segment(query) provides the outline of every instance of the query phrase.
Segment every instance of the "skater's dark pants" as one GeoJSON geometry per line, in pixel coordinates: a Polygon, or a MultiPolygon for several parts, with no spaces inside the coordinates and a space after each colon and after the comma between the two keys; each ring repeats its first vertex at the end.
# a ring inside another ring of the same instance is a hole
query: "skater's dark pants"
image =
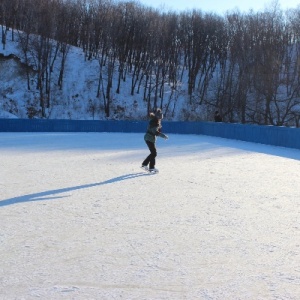
{"type": "Polygon", "coordinates": [[[153,169],[155,166],[155,158],[157,155],[156,146],[155,148],[155,143],[154,143],[147,141],[146,142],[146,143],[150,151],[150,155],[147,156],[147,157],[142,164],[142,165],[147,166],[150,162],[149,169],[153,169]]]}

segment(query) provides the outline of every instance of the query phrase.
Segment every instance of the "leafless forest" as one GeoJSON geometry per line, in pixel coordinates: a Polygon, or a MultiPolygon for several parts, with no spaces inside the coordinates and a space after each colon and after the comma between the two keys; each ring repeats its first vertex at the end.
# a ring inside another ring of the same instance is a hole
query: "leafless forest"
{"type": "Polygon", "coordinates": [[[221,16],[196,10],[183,12],[161,11],[141,5],[139,2],[118,2],[103,0],[0,0],[0,16],[2,47],[5,48],[7,36],[12,35],[12,40],[18,37],[26,65],[33,65],[36,75],[34,86],[30,80],[30,68],[28,68],[28,89],[38,89],[40,97],[40,106],[43,108],[51,106],[51,82],[55,81],[58,86],[62,88],[64,81],[64,64],[67,57],[70,45],[83,48],[86,60],[99,60],[99,70],[97,96],[102,99],[105,113],[109,117],[112,103],[111,91],[120,93],[125,80],[131,84],[131,95],[138,93],[143,95],[149,110],[155,107],[162,107],[166,113],[172,114],[169,104],[181,96],[182,91],[180,87],[185,83],[186,103],[184,114],[186,120],[195,120],[198,116],[192,113],[203,107],[212,111],[219,110],[226,122],[295,126],[299,127],[300,113],[300,8],[282,12],[275,1],[266,11],[242,13],[233,11],[221,16]],[[59,76],[53,78],[52,73],[53,64],[59,59],[60,69],[59,76]],[[165,90],[166,86],[172,91],[166,95],[165,90]]]}

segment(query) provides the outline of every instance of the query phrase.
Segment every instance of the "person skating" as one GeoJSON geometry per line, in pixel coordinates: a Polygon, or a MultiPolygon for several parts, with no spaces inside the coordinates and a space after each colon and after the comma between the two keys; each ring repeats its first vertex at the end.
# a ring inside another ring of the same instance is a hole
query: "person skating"
{"type": "Polygon", "coordinates": [[[145,170],[149,171],[151,173],[156,173],[159,171],[155,167],[156,158],[157,154],[156,145],[156,140],[157,136],[162,137],[160,138],[168,139],[168,136],[161,132],[161,121],[163,117],[163,115],[160,109],[157,109],[155,113],[150,113],[150,120],[148,124],[147,131],[144,136],[144,139],[150,151],[150,153],[143,162],[141,167],[145,170]],[[149,164],[149,169],[148,167],[149,164]]]}

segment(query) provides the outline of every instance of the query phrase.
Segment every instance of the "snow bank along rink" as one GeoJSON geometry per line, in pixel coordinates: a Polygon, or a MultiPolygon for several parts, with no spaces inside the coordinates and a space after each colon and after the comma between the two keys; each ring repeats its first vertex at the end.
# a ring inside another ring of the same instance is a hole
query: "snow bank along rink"
{"type": "Polygon", "coordinates": [[[0,254],[0,299],[218,299],[300,299],[300,151],[296,150],[196,135],[170,135],[168,142],[160,138],[157,143],[158,152],[157,165],[161,173],[151,176],[139,168],[148,151],[142,134],[102,133],[0,133],[0,254]]]}

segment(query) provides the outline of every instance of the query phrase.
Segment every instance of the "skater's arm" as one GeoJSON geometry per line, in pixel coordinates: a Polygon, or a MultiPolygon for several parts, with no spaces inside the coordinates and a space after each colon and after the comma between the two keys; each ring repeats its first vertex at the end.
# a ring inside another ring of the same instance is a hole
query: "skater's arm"
{"type": "Polygon", "coordinates": [[[159,127],[156,131],[155,135],[165,139],[168,139],[168,136],[163,133],[159,131],[159,127]]]}
{"type": "Polygon", "coordinates": [[[165,139],[166,141],[168,138],[168,136],[162,133],[161,132],[159,136],[165,139]]]}
{"type": "Polygon", "coordinates": [[[158,136],[165,139],[168,139],[168,136],[161,132],[160,133],[161,126],[159,125],[157,126],[152,126],[148,127],[148,131],[147,132],[152,135],[154,136],[158,136]]]}

